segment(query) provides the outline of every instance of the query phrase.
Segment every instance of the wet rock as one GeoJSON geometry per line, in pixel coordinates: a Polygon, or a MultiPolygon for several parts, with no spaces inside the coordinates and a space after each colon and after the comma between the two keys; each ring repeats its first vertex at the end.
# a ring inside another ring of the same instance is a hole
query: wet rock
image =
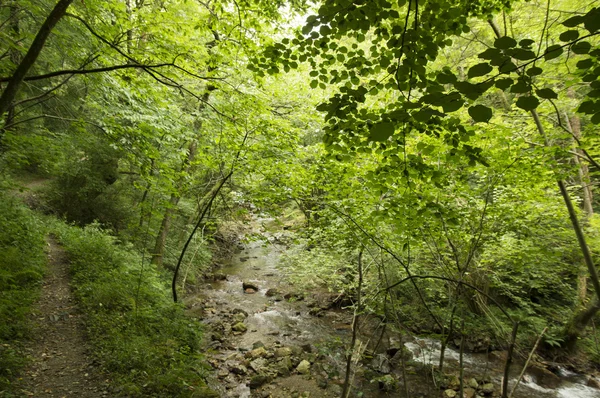
{"type": "Polygon", "coordinates": [[[377,354],[373,359],[371,362],[371,367],[375,370],[379,372],[384,374],[388,374],[391,372],[391,368],[389,360],[385,354],[377,354]]]}
{"type": "Polygon", "coordinates": [[[227,369],[223,369],[225,368],[221,369],[220,369],[217,374],[217,377],[223,379],[221,378],[226,378],[230,373],[231,372],[227,369]]]}
{"type": "Polygon", "coordinates": [[[252,346],[254,350],[255,349],[262,347],[265,347],[265,344],[261,341],[258,341],[254,342],[252,346]]]}
{"type": "Polygon", "coordinates": [[[457,392],[451,389],[446,389],[443,394],[444,398],[453,398],[457,396],[457,392]]]}
{"type": "Polygon", "coordinates": [[[255,375],[257,376],[253,376],[250,380],[249,387],[252,389],[256,389],[267,383],[268,383],[269,379],[268,376],[264,375],[255,375]]]}
{"type": "Polygon", "coordinates": [[[230,372],[239,375],[245,375],[247,372],[247,368],[243,365],[239,363],[231,363],[227,365],[230,372]]]}
{"type": "Polygon", "coordinates": [[[476,390],[475,388],[467,387],[468,388],[464,388],[464,398],[475,398],[476,394],[476,390]]]}
{"type": "Polygon", "coordinates": [[[481,388],[481,392],[486,395],[490,395],[494,393],[495,388],[493,383],[485,383],[481,388]]]}
{"type": "Polygon", "coordinates": [[[272,297],[280,294],[279,290],[275,288],[271,288],[267,290],[265,294],[268,297],[272,297]]]}
{"type": "Polygon", "coordinates": [[[222,273],[213,273],[209,278],[214,281],[222,281],[227,280],[227,275],[222,273]]]}
{"type": "Polygon", "coordinates": [[[259,358],[252,361],[249,366],[253,370],[257,373],[263,373],[265,370],[267,363],[265,359],[263,358],[259,358]]]}
{"type": "Polygon", "coordinates": [[[320,308],[314,307],[316,308],[311,308],[309,311],[309,315],[314,316],[320,317],[324,316],[324,313],[322,309],[320,308]]]}
{"type": "Polygon", "coordinates": [[[234,314],[242,314],[246,317],[250,316],[249,315],[246,311],[240,308],[234,308],[231,312],[234,314]]]}
{"type": "Polygon", "coordinates": [[[478,387],[478,383],[476,379],[474,378],[472,378],[468,381],[467,386],[473,389],[477,389],[478,387]]]}
{"type": "Polygon", "coordinates": [[[560,377],[553,373],[541,365],[535,364],[528,368],[527,372],[535,378],[537,384],[545,388],[551,389],[555,389],[560,385],[561,381],[560,377]]]}
{"type": "Polygon", "coordinates": [[[247,294],[252,294],[256,293],[256,290],[249,288],[248,288],[243,291],[247,294]]]}
{"type": "Polygon", "coordinates": [[[587,382],[586,385],[593,388],[600,389],[600,380],[594,377],[590,377],[587,382]]]}
{"type": "Polygon", "coordinates": [[[324,389],[326,389],[328,385],[328,380],[325,378],[318,378],[317,380],[317,384],[319,388],[324,389]]]}
{"type": "Polygon", "coordinates": [[[301,374],[308,374],[310,373],[310,369],[311,363],[306,360],[302,360],[295,369],[301,374]]]}
{"type": "Polygon", "coordinates": [[[304,295],[303,293],[293,292],[289,292],[283,295],[284,299],[291,301],[300,301],[304,300],[304,295]]]}
{"type": "Polygon", "coordinates": [[[241,313],[236,313],[238,314],[234,314],[233,319],[234,323],[238,323],[243,322],[246,318],[246,316],[245,315],[241,313]]]}
{"type": "Polygon", "coordinates": [[[278,358],[288,357],[292,355],[292,349],[288,347],[280,347],[275,350],[275,357],[278,358]]]}
{"type": "Polygon", "coordinates": [[[262,358],[267,356],[267,352],[266,350],[263,345],[263,347],[259,347],[252,350],[246,353],[245,357],[254,359],[258,358],[262,358]]]}
{"type": "Polygon", "coordinates": [[[292,360],[288,357],[282,359],[276,364],[275,369],[276,370],[278,375],[283,376],[289,376],[290,372],[290,371],[293,367],[292,360]]]}
{"type": "Polygon", "coordinates": [[[244,290],[251,289],[255,291],[258,291],[259,289],[258,285],[256,283],[252,282],[245,281],[241,283],[244,290]]]}
{"type": "Polygon", "coordinates": [[[231,327],[233,331],[237,332],[242,333],[247,331],[247,327],[244,323],[240,322],[238,322],[231,327]]]}

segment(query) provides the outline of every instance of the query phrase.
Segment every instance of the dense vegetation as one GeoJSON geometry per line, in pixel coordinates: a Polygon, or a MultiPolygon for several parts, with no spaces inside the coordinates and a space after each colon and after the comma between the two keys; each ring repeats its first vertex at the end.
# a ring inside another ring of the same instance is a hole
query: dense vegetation
{"type": "Polygon", "coordinates": [[[197,283],[211,263],[211,248],[230,243],[220,226],[245,215],[249,209],[276,217],[298,213],[296,241],[283,258],[290,281],[299,286],[322,285],[349,298],[357,313],[376,316],[396,329],[435,335],[446,343],[461,335],[506,348],[516,327],[519,351],[526,353],[546,326],[541,352],[550,357],[600,365],[598,337],[600,226],[596,188],[599,175],[600,75],[600,7],[584,1],[411,0],[241,1],[26,0],[1,4],[0,105],[0,319],[11,320],[0,325],[0,391],[10,384],[22,362],[19,347],[29,334],[27,319],[44,273],[44,237],[52,232],[70,255],[75,296],[87,315],[88,335],[104,368],[117,376],[126,394],[176,396],[204,385],[199,325],[186,317],[177,299],[197,283]]]}

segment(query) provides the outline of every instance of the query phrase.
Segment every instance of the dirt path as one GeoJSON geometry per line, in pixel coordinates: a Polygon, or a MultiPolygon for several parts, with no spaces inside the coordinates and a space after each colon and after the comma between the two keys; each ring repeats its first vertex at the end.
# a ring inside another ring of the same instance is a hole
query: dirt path
{"type": "Polygon", "coordinates": [[[84,338],[81,315],[77,310],[69,285],[68,264],[65,252],[53,238],[47,238],[49,263],[48,273],[43,283],[41,296],[35,311],[36,330],[35,337],[28,350],[33,360],[30,366],[25,370],[21,389],[24,396],[43,397],[97,397],[108,396],[108,381],[101,377],[88,355],[87,343],[84,338]]]}

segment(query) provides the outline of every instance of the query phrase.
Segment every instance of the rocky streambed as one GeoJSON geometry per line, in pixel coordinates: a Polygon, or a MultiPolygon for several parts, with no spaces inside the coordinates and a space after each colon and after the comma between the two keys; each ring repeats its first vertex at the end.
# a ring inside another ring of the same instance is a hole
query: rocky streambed
{"type": "MultiPolygon", "coordinates": [[[[352,312],[346,309],[343,298],[323,291],[300,291],[286,284],[278,267],[280,255],[286,248],[281,242],[290,239],[289,231],[263,235],[266,239],[247,241],[233,257],[212,274],[199,294],[188,298],[186,303],[191,312],[202,319],[207,327],[207,355],[213,370],[211,384],[224,397],[265,397],[280,398],[303,397],[341,397],[345,372],[345,350],[351,337],[352,312]]],[[[408,395],[412,397],[442,397],[453,398],[458,396],[458,351],[448,348],[445,355],[448,376],[434,383],[432,369],[440,357],[440,344],[434,340],[403,336],[403,345],[396,336],[385,336],[375,352],[363,349],[374,345],[373,339],[378,339],[375,322],[367,322],[362,329],[370,333],[360,336],[357,346],[362,354],[354,356],[351,397],[395,397],[408,395]],[[407,380],[407,390],[398,380],[407,380]]],[[[599,379],[588,375],[579,375],[560,368],[551,371],[545,368],[533,368],[525,377],[515,394],[514,398],[596,398],[600,397],[599,379]]],[[[483,354],[464,353],[464,397],[499,397],[504,353],[495,352],[483,354]]],[[[513,367],[515,374],[509,384],[513,385],[520,368],[518,364],[513,367]]]]}

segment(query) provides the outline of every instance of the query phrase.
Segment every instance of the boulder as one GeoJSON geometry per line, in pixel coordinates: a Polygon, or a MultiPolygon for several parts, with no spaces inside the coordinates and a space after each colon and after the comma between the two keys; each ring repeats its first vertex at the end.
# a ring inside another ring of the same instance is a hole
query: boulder
{"type": "Polygon", "coordinates": [[[477,389],[478,387],[478,382],[475,378],[471,378],[471,380],[470,378],[467,384],[468,386],[469,387],[473,389],[477,389]]]}
{"type": "Polygon", "coordinates": [[[261,373],[264,371],[267,364],[266,360],[263,358],[258,358],[249,363],[249,367],[257,373],[261,373]]]}
{"type": "Polygon", "coordinates": [[[228,366],[228,370],[232,373],[239,375],[245,375],[247,372],[247,368],[243,365],[239,363],[229,363],[228,366]]]}
{"type": "Polygon", "coordinates": [[[247,331],[247,326],[242,322],[238,322],[232,326],[232,330],[236,332],[242,333],[247,331]]]}
{"type": "Polygon", "coordinates": [[[485,383],[481,388],[481,392],[485,395],[492,395],[494,392],[495,388],[493,383],[485,383]]]}
{"type": "Polygon", "coordinates": [[[535,378],[536,384],[549,389],[556,389],[561,383],[561,378],[540,364],[534,364],[527,369],[527,373],[535,378]]]}
{"type": "Polygon", "coordinates": [[[301,374],[309,374],[310,372],[310,366],[311,366],[310,362],[306,360],[302,360],[295,369],[301,374]]]}
{"type": "Polygon", "coordinates": [[[261,358],[267,356],[267,352],[265,348],[263,347],[259,347],[247,352],[245,356],[247,357],[245,358],[253,358],[251,359],[261,358]]]}
{"type": "Polygon", "coordinates": [[[243,290],[252,289],[258,292],[259,288],[258,285],[256,283],[247,281],[242,282],[242,284],[243,290]]]}
{"type": "Polygon", "coordinates": [[[589,387],[600,389],[600,381],[599,379],[592,376],[588,379],[588,380],[586,384],[589,387]]]}
{"type": "Polygon", "coordinates": [[[269,380],[268,376],[264,375],[254,375],[250,380],[249,387],[252,389],[256,389],[267,383],[269,380]]]}
{"type": "Polygon", "coordinates": [[[476,390],[475,388],[467,387],[468,388],[464,388],[464,398],[475,398],[476,396],[476,390]]]}
{"type": "Polygon", "coordinates": [[[256,290],[254,289],[248,288],[243,291],[247,294],[252,294],[256,293],[256,290]]]}
{"type": "Polygon", "coordinates": [[[275,350],[275,357],[278,358],[288,357],[292,355],[292,349],[288,347],[280,347],[275,350]]]}
{"type": "Polygon", "coordinates": [[[280,294],[279,290],[275,288],[271,288],[267,290],[265,294],[267,297],[271,297],[276,296],[280,294]]]}
{"type": "Polygon", "coordinates": [[[234,308],[231,312],[234,314],[242,314],[246,317],[250,316],[249,315],[246,311],[240,308],[234,308]]]}
{"type": "Polygon", "coordinates": [[[457,396],[457,392],[454,390],[450,389],[446,389],[443,394],[443,397],[446,398],[454,398],[457,396]]]}

